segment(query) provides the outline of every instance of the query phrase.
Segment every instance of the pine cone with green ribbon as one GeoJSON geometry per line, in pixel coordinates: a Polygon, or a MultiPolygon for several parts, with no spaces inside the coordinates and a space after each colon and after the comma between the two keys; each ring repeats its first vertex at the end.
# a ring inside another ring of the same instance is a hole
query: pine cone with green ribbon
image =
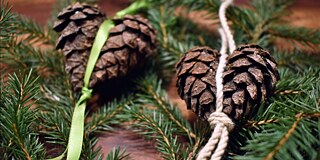
{"type": "Polygon", "coordinates": [[[220,55],[217,50],[214,50],[208,47],[197,47],[188,51],[181,57],[176,66],[177,72],[177,82],[178,92],[181,98],[185,100],[188,109],[192,109],[199,117],[208,118],[210,113],[215,112],[215,106],[216,96],[215,98],[216,90],[216,84],[215,77],[220,55]]]}
{"type": "MultiPolygon", "coordinates": [[[[97,84],[106,82],[108,80],[124,76],[129,72],[143,63],[149,55],[151,55],[155,47],[156,36],[155,35],[155,31],[148,21],[148,20],[138,15],[132,16],[127,15],[120,19],[115,19],[114,21],[115,27],[111,28],[109,37],[102,50],[96,64],[90,80],[89,87],[92,88],[97,84]]],[[[57,42],[56,47],[58,49],[62,49],[62,51],[66,57],[65,69],[67,73],[71,75],[71,82],[75,91],[81,90],[87,63],[96,33],[102,23],[107,18],[98,7],[85,4],[76,3],[62,10],[58,15],[58,21],[55,21],[54,30],[58,32],[62,32],[57,42]]]]}
{"type": "Polygon", "coordinates": [[[224,108],[224,112],[234,119],[240,119],[244,117],[253,115],[252,112],[256,112],[260,104],[268,99],[273,94],[275,89],[276,83],[279,79],[279,74],[276,67],[276,62],[267,51],[263,50],[260,46],[251,44],[239,46],[227,59],[227,64],[223,76],[223,80],[224,88],[223,86],[224,99],[223,104],[224,108]]]}
{"type": "Polygon", "coordinates": [[[95,74],[92,75],[91,85],[99,81],[103,81],[107,79],[111,79],[124,76],[134,69],[143,65],[148,57],[153,54],[155,48],[156,40],[156,32],[147,19],[146,19],[139,15],[127,15],[122,18],[113,20],[115,25],[109,32],[109,37],[106,43],[102,49],[100,55],[101,55],[97,62],[94,70],[95,74]]]}
{"type": "Polygon", "coordinates": [[[62,32],[60,36],[56,43],[56,48],[61,49],[64,54],[66,58],[65,67],[66,72],[71,75],[71,82],[75,90],[80,90],[83,85],[83,79],[87,61],[93,42],[99,27],[106,18],[105,14],[97,6],[93,6],[83,3],[78,3],[78,2],[65,8],[58,14],[58,20],[54,24],[53,29],[58,32],[62,32]]]}

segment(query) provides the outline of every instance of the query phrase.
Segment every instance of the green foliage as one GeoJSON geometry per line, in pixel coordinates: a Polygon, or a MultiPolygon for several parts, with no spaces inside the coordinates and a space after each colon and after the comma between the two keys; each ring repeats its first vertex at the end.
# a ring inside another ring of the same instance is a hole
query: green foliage
{"type": "Polygon", "coordinates": [[[320,145],[319,138],[314,135],[319,132],[319,129],[315,130],[313,129],[318,128],[319,122],[312,120],[307,115],[299,114],[295,117],[292,117],[279,120],[276,124],[268,124],[260,127],[261,132],[253,133],[251,139],[246,142],[248,143],[243,149],[248,151],[244,156],[234,157],[237,159],[268,159],[272,158],[277,159],[297,159],[301,160],[305,159],[316,160],[319,155],[317,147],[320,145]]]}
{"type": "Polygon", "coordinates": [[[157,147],[158,151],[162,153],[162,157],[165,159],[175,160],[179,159],[179,151],[180,145],[178,145],[177,140],[177,136],[174,136],[173,133],[176,129],[172,127],[172,122],[170,121],[166,121],[163,115],[154,111],[152,112],[145,111],[143,112],[136,110],[137,106],[128,106],[127,108],[127,112],[132,116],[132,120],[139,122],[134,124],[137,128],[141,128],[141,130],[135,130],[141,134],[153,139],[156,139],[157,147]]]}
{"type": "MultiPolygon", "coordinates": [[[[10,45],[16,46],[14,47],[10,47],[7,49],[2,49],[0,55],[1,55],[0,60],[4,63],[8,65],[9,70],[10,70],[14,68],[24,69],[28,69],[32,68],[36,71],[38,75],[41,75],[40,79],[43,80],[43,78],[49,78],[58,75],[64,74],[63,63],[62,55],[57,52],[52,50],[53,49],[43,50],[39,49],[32,46],[24,41],[19,41],[15,38],[12,38],[10,45]]],[[[1,72],[7,71],[9,71],[8,70],[4,70],[1,72]]]]}
{"type": "Polygon", "coordinates": [[[0,36],[0,49],[4,47],[7,41],[10,41],[10,37],[15,31],[17,29],[15,25],[11,25],[17,23],[17,21],[14,14],[10,13],[11,9],[9,6],[8,2],[6,3],[5,4],[4,0],[1,0],[0,5],[0,31],[1,29],[0,36]]]}
{"type": "Polygon", "coordinates": [[[208,128],[207,124],[200,120],[198,123],[191,124],[182,116],[180,110],[171,102],[162,86],[161,80],[155,75],[150,75],[137,80],[137,85],[138,93],[133,104],[127,106],[126,111],[130,116],[130,118],[137,133],[144,135],[151,139],[157,139],[156,143],[158,151],[162,153],[164,159],[181,159],[194,158],[196,154],[194,152],[198,150],[203,141],[201,140],[208,132],[208,128]],[[187,141],[178,141],[178,137],[185,137],[187,141]]]}
{"type": "MultiPolygon", "coordinates": [[[[310,29],[288,25],[284,19],[287,12],[287,7],[293,2],[284,0],[252,0],[249,8],[233,6],[228,9],[227,16],[232,23],[231,27],[237,44],[248,43],[255,43],[268,48],[278,62],[281,79],[278,83],[276,92],[272,99],[261,106],[254,117],[248,121],[242,120],[231,135],[226,159],[319,159],[320,93],[320,56],[306,52],[302,48],[309,47],[318,52],[320,42],[319,29],[310,29]],[[283,38],[301,46],[300,50],[286,51],[273,47],[275,38],[283,38]]],[[[1,80],[0,153],[6,159],[25,159],[29,156],[33,159],[42,159],[57,156],[64,151],[67,145],[71,120],[74,106],[80,94],[73,92],[68,76],[64,71],[64,60],[63,55],[53,49],[57,35],[51,28],[58,12],[73,2],[60,0],[55,5],[52,16],[45,27],[20,15],[10,13],[10,7],[2,0],[0,11],[1,17],[0,25],[1,33],[0,61],[6,66],[1,69],[1,80]],[[31,69],[35,71],[26,76],[13,74],[8,79],[5,73],[31,69]],[[37,43],[47,44],[47,48],[38,48],[37,43]]],[[[134,95],[118,99],[100,107],[96,110],[89,108],[86,113],[85,134],[81,159],[102,159],[101,150],[95,146],[98,140],[97,135],[101,133],[111,131],[114,126],[129,124],[129,128],[152,140],[156,139],[156,147],[164,159],[195,159],[199,150],[206,142],[211,133],[209,126],[206,122],[199,120],[188,122],[181,114],[180,110],[171,101],[166,92],[169,81],[173,78],[175,70],[175,64],[182,54],[194,46],[206,45],[216,49],[220,48],[220,38],[215,34],[210,34],[188,18],[180,17],[176,13],[176,7],[183,5],[188,11],[205,10],[212,15],[211,19],[216,21],[219,7],[221,0],[177,0],[171,1],[159,0],[150,2],[151,6],[145,14],[158,33],[157,38],[158,42],[157,55],[152,58],[148,69],[141,70],[141,77],[135,80],[136,86],[134,95]]],[[[108,160],[131,158],[123,150],[116,148],[106,156],[108,160]]]]}
{"type": "Polygon", "coordinates": [[[283,38],[287,40],[294,41],[292,42],[297,41],[303,45],[304,46],[308,45],[306,46],[315,47],[312,45],[319,45],[320,43],[319,36],[320,38],[320,30],[318,29],[310,29],[303,27],[295,27],[286,25],[278,26],[276,25],[271,28],[270,28],[269,32],[271,32],[271,34],[277,37],[283,38]]]}
{"type": "Polygon", "coordinates": [[[118,116],[121,115],[124,110],[125,105],[129,103],[131,101],[132,97],[125,97],[127,98],[123,98],[119,101],[115,101],[108,103],[109,104],[98,109],[98,111],[89,116],[93,117],[92,118],[91,121],[87,123],[85,127],[85,131],[87,135],[91,135],[95,133],[101,133],[101,132],[113,130],[113,127],[110,125],[120,125],[121,121],[124,121],[118,116]]]}
{"type": "Polygon", "coordinates": [[[120,148],[115,148],[108,154],[106,159],[109,160],[124,160],[129,158],[129,154],[127,154],[125,153],[125,149],[121,150],[120,148]]]}
{"type": "Polygon", "coordinates": [[[42,143],[39,142],[39,131],[37,125],[39,111],[37,107],[35,106],[37,101],[36,97],[39,92],[39,86],[36,81],[38,79],[31,79],[31,70],[28,74],[24,75],[20,74],[20,75],[15,74],[9,75],[8,82],[5,86],[1,85],[0,110],[0,115],[1,113],[0,122],[1,129],[0,133],[1,137],[0,148],[0,153],[4,159],[43,159],[45,155],[45,151],[42,143]]]}
{"type": "Polygon", "coordinates": [[[55,40],[50,37],[45,29],[40,25],[34,21],[20,15],[16,15],[18,23],[19,22],[17,25],[18,31],[17,29],[17,34],[24,35],[24,36],[23,40],[29,42],[27,43],[31,43],[28,45],[31,45],[35,43],[39,43],[40,42],[44,44],[54,44],[55,42],[55,40]]]}

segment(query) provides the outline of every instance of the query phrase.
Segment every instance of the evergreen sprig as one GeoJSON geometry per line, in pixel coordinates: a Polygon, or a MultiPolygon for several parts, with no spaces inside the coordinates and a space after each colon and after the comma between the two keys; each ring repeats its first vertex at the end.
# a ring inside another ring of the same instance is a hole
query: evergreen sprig
{"type": "Polygon", "coordinates": [[[175,137],[173,133],[177,130],[172,125],[172,121],[166,121],[164,115],[155,111],[145,110],[146,111],[142,112],[139,110],[137,110],[138,106],[133,105],[131,106],[127,106],[126,108],[126,112],[130,114],[132,120],[138,122],[133,124],[136,128],[141,128],[135,131],[150,138],[151,139],[156,139],[156,146],[158,150],[158,151],[162,153],[162,157],[165,159],[175,160],[180,159],[179,150],[180,146],[177,142],[177,137],[176,135],[175,137]]]}
{"type": "Polygon", "coordinates": [[[39,140],[39,132],[37,122],[39,118],[39,111],[36,105],[37,100],[36,97],[39,92],[39,86],[37,83],[37,78],[31,78],[31,70],[28,74],[24,75],[20,74],[18,75],[14,73],[13,75],[9,75],[8,82],[5,86],[1,85],[0,110],[0,120],[1,132],[0,153],[4,159],[10,159],[43,159],[45,156],[45,150],[43,144],[39,140]]]}
{"type": "Polygon", "coordinates": [[[23,42],[24,41],[30,43],[29,45],[32,45],[36,43],[49,44],[51,45],[55,43],[55,40],[51,38],[48,34],[48,31],[45,30],[43,26],[40,25],[33,20],[31,20],[28,18],[24,17],[20,15],[16,15],[18,23],[17,26],[17,30],[16,34],[18,34],[22,35],[23,42]]]}
{"type": "Polygon", "coordinates": [[[17,28],[17,26],[13,24],[19,23],[18,22],[14,14],[11,13],[11,8],[13,7],[10,7],[8,2],[6,3],[5,4],[4,0],[1,0],[0,5],[0,31],[1,29],[0,36],[0,49],[6,47],[6,42],[9,41],[10,41],[12,33],[13,34],[14,34],[17,28]]]}
{"type": "Polygon", "coordinates": [[[2,50],[0,60],[5,64],[7,64],[8,70],[5,71],[11,70],[16,68],[23,69],[29,69],[31,68],[35,70],[40,77],[41,80],[55,76],[63,74],[64,70],[62,66],[63,66],[63,59],[62,55],[51,49],[47,50],[43,50],[34,47],[29,44],[12,37],[11,42],[6,45],[14,46],[16,47],[10,47],[7,49],[2,50]]]}
{"type": "MultiPolygon", "coordinates": [[[[293,2],[284,0],[251,0],[251,8],[246,8],[235,6],[229,8],[227,12],[237,44],[246,43],[255,43],[268,48],[277,60],[281,78],[277,85],[276,93],[270,101],[260,106],[256,116],[247,121],[240,122],[235,131],[231,133],[228,150],[225,159],[315,159],[319,158],[320,94],[320,56],[303,51],[304,47],[311,47],[318,53],[320,41],[319,29],[310,29],[287,25],[284,16],[287,12],[287,7],[293,2]],[[302,46],[301,50],[285,51],[272,47],[276,38],[284,38],[302,46]]],[[[73,92],[68,75],[64,72],[63,55],[53,50],[57,34],[51,31],[52,23],[60,9],[73,2],[59,0],[47,27],[43,27],[35,22],[16,14],[12,14],[8,5],[1,0],[0,38],[1,62],[11,70],[1,69],[1,73],[33,69],[37,72],[31,72],[25,76],[12,74],[6,83],[4,80],[7,74],[2,74],[0,103],[1,107],[0,126],[0,153],[6,159],[42,159],[56,156],[65,150],[67,145],[71,119],[74,105],[79,95],[73,92]],[[47,43],[49,48],[41,49],[35,43],[47,43]],[[24,42],[18,39],[23,38],[24,42]]],[[[207,45],[216,49],[220,47],[220,38],[213,34],[209,34],[191,21],[176,14],[176,8],[183,6],[191,10],[206,10],[211,15],[213,20],[217,20],[217,14],[221,0],[178,0],[170,1],[150,1],[151,6],[146,15],[158,33],[158,41],[157,56],[153,58],[148,72],[155,72],[151,74],[145,74],[136,81],[137,89],[134,96],[115,101],[101,107],[95,112],[90,109],[86,112],[87,118],[84,142],[81,159],[102,159],[101,149],[97,147],[97,133],[109,131],[116,125],[120,125],[124,122],[141,134],[152,139],[156,139],[157,148],[164,159],[195,159],[199,150],[204,144],[211,133],[208,124],[200,120],[191,123],[185,120],[176,106],[171,102],[166,93],[167,81],[172,79],[175,71],[174,66],[181,55],[193,46],[207,45]]],[[[107,159],[127,159],[128,157],[124,150],[115,149],[107,155],[107,159]]],[[[87,2],[92,0],[83,0],[87,2]]]]}
{"type": "Polygon", "coordinates": [[[166,92],[162,88],[161,86],[162,84],[161,80],[158,79],[156,75],[152,75],[145,77],[145,79],[139,81],[141,85],[137,87],[140,89],[141,94],[137,94],[137,98],[136,102],[141,105],[149,105],[157,107],[165,116],[169,118],[168,120],[173,122],[174,126],[175,124],[179,130],[180,134],[189,136],[194,139],[196,136],[192,129],[190,125],[186,120],[187,119],[183,118],[181,113],[177,106],[172,103],[167,96],[166,92]]]}
{"type": "Polygon", "coordinates": [[[93,118],[86,124],[85,129],[86,135],[93,135],[91,134],[107,131],[113,130],[113,127],[110,125],[120,125],[123,120],[122,118],[119,118],[119,115],[122,115],[124,110],[125,105],[130,103],[132,98],[133,97],[128,97],[124,98],[119,101],[110,102],[107,106],[104,106],[98,109],[98,111],[89,116],[93,118]]]}
{"type": "Polygon", "coordinates": [[[122,149],[122,150],[119,148],[113,148],[113,150],[109,153],[108,154],[106,160],[125,160],[129,159],[129,157],[130,155],[126,153],[125,149],[122,149]]]}

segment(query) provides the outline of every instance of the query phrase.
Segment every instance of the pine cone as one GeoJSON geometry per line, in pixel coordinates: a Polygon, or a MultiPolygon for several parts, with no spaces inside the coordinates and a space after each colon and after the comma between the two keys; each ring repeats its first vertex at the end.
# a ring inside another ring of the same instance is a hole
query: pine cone
{"type": "Polygon", "coordinates": [[[177,82],[178,92],[181,98],[185,100],[188,109],[192,109],[199,117],[208,118],[209,114],[215,111],[215,105],[216,97],[215,99],[216,89],[216,83],[215,78],[216,70],[218,66],[219,54],[217,50],[213,50],[208,47],[197,47],[188,51],[183,55],[179,61],[176,66],[177,70],[177,82]]]}
{"type": "Polygon", "coordinates": [[[276,68],[276,64],[275,60],[271,57],[269,53],[257,45],[250,44],[248,45],[243,45],[239,47],[228,57],[227,61],[227,65],[224,72],[223,79],[224,89],[223,87],[224,97],[224,101],[223,103],[224,107],[223,111],[227,114],[234,119],[240,119],[247,116],[251,116],[253,111],[254,113],[257,108],[261,103],[265,101],[274,93],[276,82],[280,79],[279,74],[276,68]]]}
{"type": "MultiPolygon", "coordinates": [[[[227,59],[227,64],[223,76],[223,90],[224,94],[223,109],[222,111],[228,115],[231,119],[238,120],[245,117],[251,116],[252,112],[256,111],[256,106],[258,106],[272,95],[274,91],[276,83],[279,79],[279,75],[276,69],[276,63],[269,53],[258,46],[250,44],[252,45],[244,45],[235,50],[227,59]]],[[[185,100],[188,109],[192,109],[199,117],[207,119],[211,113],[215,111],[216,91],[216,85],[215,76],[219,58],[219,54],[218,52],[207,47],[200,47],[190,50],[177,62],[177,82],[178,92],[181,98],[185,100]]]]}
{"type": "Polygon", "coordinates": [[[111,28],[109,33],[109,38],[104,46],[101,51],[100,57],[97,62],[94,70],[95,74],[93,74],[90,84],[93,85],[98,81],[103,81],[107,79],[111,79],[124,76],[134,69],[139,67],[144,64],[147,58],[154,52],[156,40],[156,32],[150,24],[148,20],[139,15],[127,15],[120,19],[114,19],[115,27],[111,28]]]}
{"type": "Polygon", "coordinates": [[[58,21],[55,22],[53,29],[58,32],[62,32],[56,44],[56,49],[62,49],[62,51],[66,57],[65,68],[66,72],[71,75],[71,81],[73,86],[75,90],[80,90],[83,85],[83,79],[87,60],[97,31],[102,23],[106,17],[104,13],[96,6],[91,6],[84,3],[78,3],[78,2],[65,8],[58,14],[58,21]]]}
{"type": "MultiPolygon", "coordinates": [[[[146,18],[136,15],[138,16],[126,16],[122,19],[114,20],[115,26],[110,31],[109,37],[102,50],[99,58],[96,64],[90,80],[89,87],[92,88],[98,83],[111,79],[123,76],[136,67],[142,64],[145,60],[153,51],[155,47],[155,31],[146,18]]],[[[101,12],[99,8],[90,6],[86,4],[77,3],[64,9],[58,16],[58,20],[55,24],[54,29],[58,32],[63,31],[57,42],[56,48],[61,49],[66,57],[66,72],[71,75],[71,82],[75,91],[79,91],[83,85],[84,74],[94,38],[98,29],[105,18],[105,15],[101,12]]]]}

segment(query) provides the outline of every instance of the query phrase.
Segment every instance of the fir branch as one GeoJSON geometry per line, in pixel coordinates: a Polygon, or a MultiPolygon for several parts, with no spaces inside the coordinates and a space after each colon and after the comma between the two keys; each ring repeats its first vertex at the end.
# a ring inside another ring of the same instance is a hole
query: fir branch
{"type": "Polygon", "coordinates": [[[108,154],[106,160],[125,160],[129,159],[130,154],[127,154],[125,149],[122,149],[122,151],[119,147],[117,148],[113,148],[113,150],[109,153],[108,154]]]}
{"type": "MultiPolygon", "coordinates": [[[[285,24],[284,16],[288,14],[286,9],[294,2],[291,0],[288,1],[284,0],[252,0],[251,3],[252,8],[246,8],[234,6],[228,8],[227,15],[228,19],[232,22],[232,29],[235,35],[234,37],[237,44],[250,43],[255,43],[260,45],[266,47],[275,42],[274,37],[284,38],[309,47],[314,47],[318,45],[320,40],[318,30],[316,29],[309,29],[302,27],[296,27],[290,26],[285,24]]],[[[199,1],[195,2],[194,0],[178,0],[175,4],[176,7],[182,5],[187,7],[191,10],[205,10],[212,14],[218,14],[219,6],[221,2],[217,0],[211,0],[199,1]]]]}
{"type": "Polygon", "coordinates": [[[191,160],[195,158],[196,154],[198,151],[200,147],[201,142],[201,138],[199,138],[197,137],[195,141],[195,143],[193,147],[192,146],[192,150],[189,154],[187,160],[191,160]]]}
{"type": "Polygon", "coordinates": [[[52,39],[48,34],[46,30],[40,25],[36,22],[27,18],[22,16],[22,15],[17,14],[16,16],[19,23],[17,25],[17,34],[22,35],[24,35],[23,38],[24,41],[29,43],[31,45],[37,43],[48,44],[52,45],[55,44],[55,39],[52,39]]]}
{"type": "Polygon", "coordinates": [[[96,149],[96,145],[98,141],[98,138],[96,137],[92,137],[92,136],[90,137],[85,137],[83,141],[84,141],[83,144],[82,150],[80,158],[82,160],[102,160],[101,148],[100,147],[96,149]]]}
{"type": "MultiPolygon", "coordinates": [[[[246,123],[245,127],[251,129],[249,128],[254,128],[258,127],[262,125],[265,125],[273,123],[278,123],[279,121],[279,119],[265,119],[267,120],[262,120],[258,121],[250,120],[246,123]]],[[[299,113],[294,117],[309,118],[320,118],[320,112],[319,113],[315,113],[307,114],[303,113],[299,113]]]]}
{"type": "Polygon", "coordinates": [[[266,159],[315,159],[317,155],[317,151],[311,146],[319,145],[319,140],[315,137],[316,135],[312,130],[317,128],[317,124],[311,121],[306,116],[305,118],[303,113],[299,113],[295,118],[289,118],[280,120],[278,124],[268,124],[262,127],[262,132],[253,134],[254,139],[248,141],[249,144],[243,148],[249,151],[245,155],[241,157],[237,155],[236,159],[250,159],[254,157],[268,160],[266,159]],[[268,144],[265,143],[268,142],[268,144]]]}
{"type": "Polygon", "coordinates": [[[320,44],[320,30],[318,29],[310,29],[303,27],[298,27],[286,25],[277,25],[273,26],[267,31],[274,36],[278,37],[283,38],[290,41],[295,41],[299,42],[304,45],[306,45],[312,47],[316,46],[320,44]]]}
{"type": "Polygon", "coordinates": [[[0,111],[2,116],[0,118],[1,133],[4,140],[0,143],[0,147],[4,150],[3,156],[12,159],[44,159],[45,151],[42,144],[39,141],[37,134],[39,133],[36,128],[38,127],[36,123],[38,119],[39,112],[37,108],[31,106],[35,105],[37,100],[35,99],[38,93],[37,78],[33,79],[31,77],[32,71],[31,71],[21,79],[21,73],[19,76],[14,73],[13,75],[9,75],[8,82],[5,89],[1,91],[1,102],[0,111]]]}
{"type": "Polygon", "coordinates": [[[67,146],[70,127],[72,117],[73,107],[76,101],[73,94],[72,89],[67,76],[63,75],[55,77],[52,81],[48,81],[41,86],[41,90],[42,94],[39,101],[39,109],[41,109],[42,113],[40,116],[41,120],[40,123],[43,130],[42,133],[44,135],[46,143],[50,144],[55,147],[48,149],[48,153],[62,153],[64,149],[67,146]]]}
{"type": "Polygon", "coordinates": [[[15,38],[12,38],[11,42],[7,44],[9,48],[1,52],[0,60],[9,67],[9,70],[16,71],[16,69],[29,69],[31,68],[36,70],[41,77],[39,78],[46,78],[53,77],[57,75],[62,75],[64,74],[64,70],[63,66],[64,66],[63,58],[62,54],[57,53],[57,51],[52,50],[46,51],[42,51],[38,49],[31,46],[23,41],[19,41],[15,38]]]}
{"type": "Polygon", "coordinates": [[[177,137],[174,138],[173,135],[174,129],[171,121],[164,121],[164,116],[154,111],[153,113],[141,112],[137,111],[138,106],[126,106],[126,112],[130,114],[132,119],[133,120],[139,122],[133,124],[137,127],[142,129],[137,131],[141,134],[156,140],[157,147],[158,151],[162,153],[162,157],[165,159],[175,160],[179,159],[179,150],[180,146],[177,142],[177,137]]]}
{"type": "Polygon", "coordinates": [[[123,112],[124,108],[124,106],[128,104],[129,101],[130,103],[131,97],[127,97],[120,100],[121,101],[116,101],[112,102],[105,106],[103,106],[96,112],[89,116],[92,118],[85,126],[85,132],[86,132],[85,136],[88,136],[94,133],[95,133],[108,130],[112,130],[112,126],[111,125],[119,124],[121,123],[121,119],[117,117],[123,112]]]}
{"type": "Polygon", "coordinates": [[[15,24],[19,23],[18,22],[16,19],[16,16],[10,12],[12,7],[11,6],[10,7],[8,2],[6,3],[5,4],[4,0],[1,0],[0,5],[0,28],[1,32],[0,33],[0,49],[6,47],[6,45],[5,45],[7,41],[10,41],[12,34],[16,32],[17,27],[15,24]]]}
{"type": "Polygon", "coordinates": [[[249,120],[245,126],[250,129],[251,128],[257,127],[261,125],[264,125],[272,123],[276,123],[280,120],[276,119],[268,119],[264,120],[257,121],[251,120],[249,120]]]}
{"type": "Polygon", "coordinates": [[[142,105],[149,104],[155,106],[162,111],[163,114],[171,121],[179,127],[181,131],[185,133],[192,138],[196,138],[196,134],[194,133],[193,133],[192,129],[189,124],[182,116],[180,112],[177,108],[177,106],[174,106],[170,100],[168,98],[165,92],[161,87],[161,81],[157,79],[155,75],[147,76],[144,80],[140,80],[140,84],[143,84],[138,88],[145,94],[138,94],[138,103],[139,101],[142,105]]]}
{"type": "Polygon", "coordinates": [[[313,54],[300,50],[297,49],[292,51],[281,51],[277,49],[273,48],[270,51],[270,53],[274,53],[273,55],[277,60],[278,64],[278,68],[282,69],[283,68],[284,68],[291,71],[295,74],[297,73],[301,73],[305,72],[307,68],[311,68],[320,67],[320,62],[319,64],[320,59],[320,55],[314,54],[313,54]]]}
{"type": "MultiPolygon", "coordinates": [[[[157,62],[159,67],[162,72],[163,76],[167,78],[172,76],[174,66],[181,55],[191,47],[192,47],[194,41],[187,39],[179,40],[175,37],[179,37],[179,35],[185,35],[185,33],[182,33],[183,30],[177,30],[178,26],[183,27],[183,25],[179,24],[179,20],[177,18],[174,14],[174,9],[166,4],[166,5],[155,6],[153,9],[148,10],[148,18],[151,23],[158,32],[157,39],[161,47],[158,47],[158,51],[159,55],[157,57],[157,62]]],[[[186,38],[185,36],[182,37],[186,38]]]]}

